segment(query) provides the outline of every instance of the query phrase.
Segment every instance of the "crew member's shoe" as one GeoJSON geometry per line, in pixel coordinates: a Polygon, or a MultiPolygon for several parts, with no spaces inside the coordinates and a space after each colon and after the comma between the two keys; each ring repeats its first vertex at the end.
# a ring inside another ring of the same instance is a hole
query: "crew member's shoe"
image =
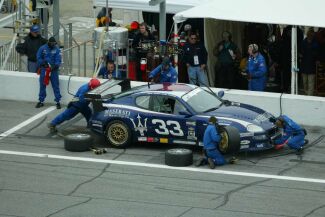
{"type": "Polygon", "coordinates": [[[208,157],[208,162],[210,169],[214,169],[215,167],[215,165],[213,159],[209,158],[208,157]]]}
{"type": "Polygon", "coordinates": [[[200,158],[195,164],[196,168],[197,167],[204,165],[205,158],[204,160],[204,158],[200,158]]]}
{"type": "Polygon", "coordinates": [[[56,103],[56,107],[57,109],[61,109],[61,105],[58,101],[58,103],[56,103]]]}
{"type": "Polygon", "coordinates": [[[42,102],[38,102],[35,107],[35,108],[39,108],[44,106],[44,103],[42,102]]]}
{"type": "Polygon", "coordinates": [[[238,158],[237,158],[233,156],[233,157],[230,158],[228,162],[230,164],[234,164],[238,162],[238,158]]]}
{"type": "Polygon", "coordinates": [[[305,148],[301,147],[297,149],[296,155],[302,155],[304,150],[304,149],[305,148]]]}
{"type": "Polygon", "coordinates": [[[56,126],[51,123],[48,123],[47,127],[49,128],[50,133],[56,133],[57,131],[56,126]]]}

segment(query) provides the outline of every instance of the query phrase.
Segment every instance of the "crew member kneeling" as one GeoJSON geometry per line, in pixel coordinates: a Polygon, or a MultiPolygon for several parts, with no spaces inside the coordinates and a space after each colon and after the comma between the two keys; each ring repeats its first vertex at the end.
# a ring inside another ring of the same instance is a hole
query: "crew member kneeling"
{"type": "Polygon", "coordinates": [[[286,144],[291,148],[297,150],[297,154],[299,154],[303,151],[303,147],[305,143],[305,139],[306,131],[300,126],[291,119],[285,115],[282,115],[276,119],[275,125],[278,127],[283,129],[283,133],[282,137],[277,139],[274,141],[275,145],[275,149],[281,149],[286,144]]]}
{"type": "Polygon", "coordinates": [[[79,112],[84,116],[88,124],[89,120],[91,116],[91,110],[89,106],[90,102],[85,99],[84,96],[87,92],[99,86],[101,81],[97,80],[99,79],[93,78],[88,83],[83,85],[80,87],[75,95],[74,99],[68,104],[67,109],[60,114],[56,117],[48,124],[48,128],[49,128],[51,133],[53,133],[57,131],[56,126],[67,120],[69,120],[76,116],[79,112]]]}
{"type": "Polygon", "coordinates": [[[168,57],[164,57],[164,58],[161,64],[152,71],[150,72],[149,76],[149,80],[152,82],[161,83],[165,82],[176,83],[177,81],[177,73],[174,67],[171,66],[171,63],[168,57]]]}

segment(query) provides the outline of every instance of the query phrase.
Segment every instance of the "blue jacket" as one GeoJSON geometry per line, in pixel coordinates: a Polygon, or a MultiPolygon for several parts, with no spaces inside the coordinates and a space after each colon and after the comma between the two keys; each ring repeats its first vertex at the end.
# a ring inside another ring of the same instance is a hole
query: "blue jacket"
{"type": "Polygon", "coordinates": [[[283,127],[284,133],[288,136],[292,136],[300,134],[304,134],[303,128],[302,128],[295,122],[291,119],[285,115],[280,116],[283,118],[285,123],[284,124],[284,129],[283,127]]]}
{"type": "Polygon", "coordinates": [[[121,78],[121,72],[118,71],[118,73],[115,69],[111,74],[108,73],[107,66],[106,68],[105,66],[101,68],[99,72],[97,77],[105,79],[120,78],[121,78]]]}
{"type": "Polygon", "coordinates": [[[85,99],[84,97],[85,93],[87,93],[90,89],[89,85],[87,84],[89,83],[85,84],[80,87],[75,95],[75,98],[78,98],[78,101],[76,101],[72,102],[72,106],[76,107],[80,109],[82,109],[86,107],[88,107],[88,106],[90,102],[85,99]]]}
{"type": "Polygon", "coordinates": [[[38,51],[37,54],[37,62],[39,66],[43,65],[44,64],[50,64],[52,68],[57,65],[57,69],[61,64],[61,54],[60,49],[56,46],[52,49],[51,50],[47,44],[46,44],[42,46],[41,46],[38,51]]]}
{"type": "Polygon", "coordinates": [[[155,77],[160,73],[159,83],[168,82],[172,83],[176,83],[178,76],[176,71],[175,68],[170,65],[167,71],[162,71],[163,66],[161,64],[152,71],[151,71],[149,75],[149,79],[151,79],[155,77]]]}
{"type": "Polygon", "coordinates": [[[248,60],[247,65],[248,76],[250,77],[248,89],[254,91],[264,91],[265,87],[266,80],[266,76],[267,68],[265,60],[263,56],[259,53],[258,54],[256,57],[250,56],[248,60]]]}
{"type": "Polygon", "coordinates": [[[221,137],[218,132],[215,125],[213,124],[209,124],[206,129],[204,133],[203,141],[204,145],[204,149],[209,150],[218,148],[217,147],[217,146],[221,139],[221,137]]]}

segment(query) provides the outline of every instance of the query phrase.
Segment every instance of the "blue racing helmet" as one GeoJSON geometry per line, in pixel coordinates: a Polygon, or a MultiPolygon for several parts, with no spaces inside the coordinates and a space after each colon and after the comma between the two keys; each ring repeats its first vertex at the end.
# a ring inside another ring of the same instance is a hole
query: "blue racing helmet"
{"type": "Polygon", "coordinates": [[[37,33],[35,32],[40,32],[40,28],[39,25],[33,25],[32,27],[31,25],[30,32],[37,33]]]}

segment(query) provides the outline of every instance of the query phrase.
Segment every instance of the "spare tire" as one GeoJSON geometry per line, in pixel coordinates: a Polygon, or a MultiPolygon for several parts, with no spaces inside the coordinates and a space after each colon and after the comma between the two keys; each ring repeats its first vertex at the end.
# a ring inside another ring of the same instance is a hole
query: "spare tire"
{"type": "Polygon", "coordinates": [[[92,136],[88,134],[82,133],[72,133],[74,134],[69,134],[64,137],[64,147],[67,151],[78,152],[89,151],[91,146],[92,146],[93,140],[92,136]]]}
{"type": "Polygon", "coordinates": [[[173,149],[170,149],[165,152],[165,164],[171,166],[179,167],[188,166],[192,164],[193,162],[193,152],[190,150],[188,149],[177,148],[173,149]]]}
{"type": "Polygon", "coordinates": [[[219,149],[222,154],[232,154],[238,152],[240,149],[240,135],[238,129],[234,127],[230,126],[220,126],[219,129],[220,132],[219,132],[222,137],[218,147],[219,149]]]}

